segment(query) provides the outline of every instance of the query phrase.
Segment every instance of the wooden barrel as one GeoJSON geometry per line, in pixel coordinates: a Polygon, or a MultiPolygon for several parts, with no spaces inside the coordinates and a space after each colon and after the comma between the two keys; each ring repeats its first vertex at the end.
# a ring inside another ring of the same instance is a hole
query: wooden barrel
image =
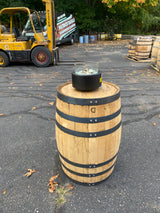
{"type": "Polygon", "coordinates": [[[136,48],[137,38],[135,35],[133,38],[132,36],[132,41],[129,42],[128,55],[129,57],[134,58],[135,56],[136,48]]]}
{"type": "Polygon", "coordinates": [[[160,71],[160,50],[159,48],[157,55],[157,60],[156,67],[157,69],[155,70],[160,71]]]}
{"type": "Polygon", "coordinates": [[[135,55],[135,50],[136,44],[134,43],[129,43],[129,47],[128,52],[129,56],[128,54],[129,57],[134,57],[135,55]]]}
{"type": "Polygon", "coordinates": [[[157,61],[158,53],[160,49],[160,37],[156,37],[156,38],[153,44],[151,58],[151,64],[155,66],[157,65],[157,61]]]}
{"type": "Polygon", "coordinates": [[[66,175],[74,181],[88,185],[93,185],[102,181],[109,177],[114,168],[119,148],[121,137],[121,111],[120,90],[116,85],[102,81],[102,86],[96,90],[91,92],[81,92],[73,88],[71,83],[67,83],[59,87],[57,91],[56,114],[56,140],[62,167],[66,175]]]}
{"type": "Polygon", "coordinates": [[[135,57],[138,59],[148,59],[150,57],[152,46],[152,38],[151,36],[149,37],[138,37],[137,39],[136,48],[135,57]]]}

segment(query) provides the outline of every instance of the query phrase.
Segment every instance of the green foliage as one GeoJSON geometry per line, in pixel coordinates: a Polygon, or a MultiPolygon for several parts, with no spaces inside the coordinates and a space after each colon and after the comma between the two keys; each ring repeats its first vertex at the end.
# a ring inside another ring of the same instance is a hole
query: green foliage
{"type": "Polygon", "coordinates": [[[84,33],[89,33],[87,32],[92,31],[96,30],[97,26],[97,21],[95,19],[95,11],[93,7],[93,9],[89,7],[87,7],[84,5],[82,5],[78,11],[77,10],[75,15],[79,28],[79,30],[84,33]]]}
{"type": "Polygon", "coordinates": [[[17,1],[13,0],[1,0],[0,3],[0,9],[7,7],[26,7],[37,10],[37,11],[40,10],[44,10],[45,8],[45,7],[42,1],[40,0],[15,0],[17,1]]]}
{"type": "MultiPolygon", "coordinates": [[[[118,25],[118,29],[121,33],[132,34],[149,34],[153,33],[155,34],[159,32],[160,30],[159,23],[160,25],[159,9],[160,11],[160,2],[158,2],[157,6],[153,7],[150,5],[156,2],[156,0],[152,1],[154,2],[148,0],[147,2],[146,0],[146,4],[142,4],[138,7],[133,7],[132,5],[133,1],[124,2],[124,1],[119,2],[111,7],[112,8],[108,8],[107,13],[109,20],[113,19],[112,23],[117,23],[118,25]]],[[[114,28],[114,26],[111,27],[114,28]]]]}
{"type": "Polygon", "coordinates": [[[93,31],[100,31],[104,23],[103,24],[105,17],[104,6],[101,2],[101,0],[93,0],[95,1],[83,0],[78,1],[76,0],[69,0],[71,1],[64,0],[58,1],[60,0],[55,0],[55,5],[56,11],[61,11],[74,14],[75,18],[76,18],[76,22],[78,26],[81,33],[87,33],[93,31]]]}
{"type": "MultiPolygon", "coordinates": [[[[40,11],[45,10],[45,6],[41,0],[9,0],[1,0],[0,3],[0,9],[8,7],[27,7],[31,9],[36,9],[34,10],[40,11]]],[[[22,30],[28,18],[28,16],[24,13],[22,14],[16,14],[14,17],[14,23],[13,21],[14,26],[21,29],[22,30]]],[[[1,18],[2,24],[7,25],[5,26],[9,27],[9,17],[4,14],[2,14],[1,18]]]]}
{"type": "MultiPolygon", "coordinates": [[[[90,32],[104,32],[113,31],[116,33],[130,33],[134,34],[143,33],[160,33],[160,19],[159,15],[160,7],[160,1],[156,0],[146,0],[145,3],[136,3],[137,0],[126,0],[120,1],[116,0],[105,0],[105,2],[110,2],[110,6],[107,4],[102,3],[102,0],[69,0],[71,1],[65,0],[55,0],[55,7],[57,12],[64,12],[72,14],[75,16],[77,25],[78,25],[80,33],[82,34],[90,32]],[[135,4],[135,6],[132,5],[135,4]]],[[[0,9],[6,7],[19,6],[23,6],[40,11],[45,10],[45,4],[40,0],[0,0],[0,9]]],[[[20,16],[17,19],[17,21],[24,25],[26,20],[24,17],[20,16]]],[[[140,2],[140,0],[137,1],[140,2]]]]}

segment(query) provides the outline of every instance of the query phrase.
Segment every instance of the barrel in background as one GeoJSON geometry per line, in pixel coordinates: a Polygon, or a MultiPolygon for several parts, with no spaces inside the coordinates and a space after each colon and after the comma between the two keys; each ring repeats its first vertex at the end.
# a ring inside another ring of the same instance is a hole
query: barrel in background
{"type": "Polygon", "coordinates": [[[136,61],[145,60],[151,58],[153,44],[153,40],[152,36],[134,36],[132,41],[129,43],[128,56],[130,58],[136,61]]]}
{"type": "Polygon", "coordinates": [[[158,70],[159,72],[160,70],[160,50],[159,48],[157,55],[156,67],[158,70]]]}
{"type": "Polygon", "coordinates": [[[135,51],[136,43],[131,42],[129,43],[128,56],[130,57],[134,57],[135,55],[135,51]]]}
{"type": "Polygon", "coordinates": [[[148,59],[150,56],[152,49],[152,37],[146,37],[140,36],[142,37],[138,37],[135,50],[135,57],[138,59],[148,59]]]}
{"type": "MultiPolygon", "coordinates": [[[[153,44],[151,58],[151,64],[155,66],[157,65],[157,58],[159,58],[158,53],[160,49],[160,37],[156,37],[156,38],[153,44]]],[[[159,63],[158,61],[158,65],[159,67],[159,63]]]]}
{"type": "Polygon", "coordinates": [[[122,34],[115,34],[115,39],[117,40],[121,40],[122,38],[122,34]]]}
{"type": "Polygon", "coordinates": [[[79,38],[79,43],[83,44],[82,43],[84,42],[84,38],[85,37],[81,36],[79,38]]]}
{"type": "Polygon", "coordinates": [[[102,40],[106,40],[106,34],[105,33],[101,33],[100,38],[102,40]]]}
{"type": "Polygon", "coordinates": [[[57,92],[56,129],[56,140],[62,167],[66,175],[77,182],[89,185],[93,185],[108,178],[114,169],[115,164],[119,148],[121,137],[121,112],[120,89],[115,85],[104,81],[101,88],[91,92],[81,92],[74,89],[71,83],[67,83],[59,87],[57,92]]]}
{"type": "Polygon", "coordinates": [[[97,43],[97,35],[91,35],[89,36],[90,42],[91,43],[97,43]]]}
{"type": "Polygon", "coordinates": [[[129,43],[128,54],[129,52],[128,56],[132,58],[136,57],[135,56],[136,48],[137,38],[139,37],[135,36],[133,37],[132,38],[132,39],[129,43]]]}
{"type": "Polygon", "coordinates": [[[84,35],[84,43],[88,44],[89,42],[89,35],[84,35]]]}

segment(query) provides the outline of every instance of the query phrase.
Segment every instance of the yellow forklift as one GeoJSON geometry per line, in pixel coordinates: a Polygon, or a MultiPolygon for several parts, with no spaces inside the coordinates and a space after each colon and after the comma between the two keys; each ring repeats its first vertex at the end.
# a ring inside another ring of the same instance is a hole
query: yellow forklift
{"type": "Polygon", "coordinates": [[[41,0],[45,2],[46,8],[47,33],[47,41],[44,37],[43,31],[40,20],[39,15],[37,11],[31,10],[25,7],[17,7],[3,8],[0,12],[0,19],[2,14],[8,14],[10,19],[10,23],[9,32],[2,32],[1,27],[1,20],[0,23],[0,67],[8,66],[10,62],[33,62],[36,66],[41,67],[46,67],[52,64],[56,64],[59,60],[59,50],[56,46],[55,37],[55,17],[54,0],[41,0]],[[20,36],[18,29],[13,27],[13,18],[16,13],[27,13],[30,21],[29,23],[31,29],[34,33],[34,37],[26,36],[20,36]]]}

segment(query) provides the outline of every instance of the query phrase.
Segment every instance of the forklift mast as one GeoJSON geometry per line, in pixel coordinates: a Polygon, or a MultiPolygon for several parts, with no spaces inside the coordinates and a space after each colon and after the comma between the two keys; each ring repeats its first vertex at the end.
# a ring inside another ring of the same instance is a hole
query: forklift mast
{"type": "Polygon", "coordinates": [[[46,11],[46,15],[47,31],[47,36],[49,41],[48,48],[51,52],[56,48],[55,33],[55,13],[54,0],[43,0],[41,1],[45,2],[46,11]]]}

